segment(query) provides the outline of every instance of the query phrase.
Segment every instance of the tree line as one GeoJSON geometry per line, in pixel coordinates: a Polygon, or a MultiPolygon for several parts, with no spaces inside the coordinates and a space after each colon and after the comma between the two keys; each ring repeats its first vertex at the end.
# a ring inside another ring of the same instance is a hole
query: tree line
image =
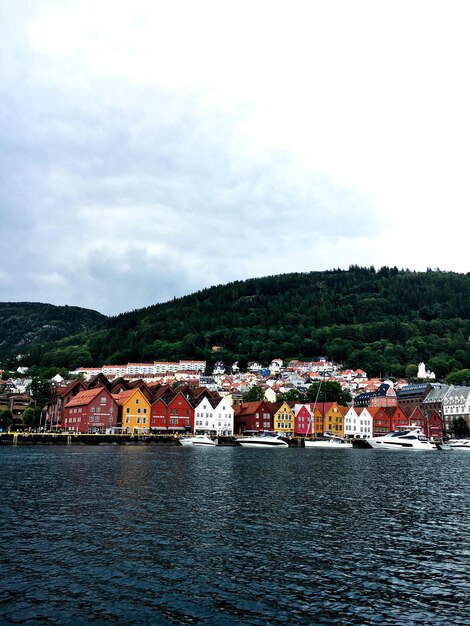
{"type": "Polygon", "coordinates": [[[272,358],[312,360],[323,354],[349,368],[365,370],[370,376],[413,377],[421,360],[440,380],[453,375],[455,381],[465,382],[470,364],[470,275],[434,270],[420,272],[384,267],[378,269],[353,266],[346,270],[286,274],[235,282],[210,288],[167,302],[105,319],[99,327],[49,343],[33,345],[21,361],[25,365],[74,368],[82,366],[99,366],[105,363],[150,362],[154,360],[205,359],[210,366],[220,359],[228,365],[236,360],[242,368],[255,359],[267,365],[272,358]]]}

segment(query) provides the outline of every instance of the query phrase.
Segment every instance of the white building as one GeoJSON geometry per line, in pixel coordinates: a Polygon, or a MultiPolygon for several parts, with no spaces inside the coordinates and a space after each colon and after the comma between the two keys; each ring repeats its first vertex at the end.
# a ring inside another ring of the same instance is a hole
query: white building
{"type": "Polygon", "coordinates": [[[435,375],[433,371],[426,370],[425,363],[421,362],[418,367],[417,378],[424,379],[435,379],[435,375]]]}
{"type": "Polygon", "coordinates": [[[357,436],[366,437],[372,437],[373,433],[373,419],[367,408],[350,407],[344,417],[344,435],[351,437],[357,436]]]}
{"type": "Polygon", "coordinates": [[[445,428],[448,432],[452,430],[452,424],[454,418],[463,417],[468,425],[470,426],[470,387],[451,386],[442,402],[443,410],[443,416],[445,428]]]}
{"type": "Polygon", "coordinates": [[[181,370],[200,372],[204,373],[206,366],[206,361],[202,361],[198,360],[199,361],[187,360],[180,360],[178,369],[181,370]]]}
{"type": "Polygon", "coordinates": [[[234,409],[230,404],[226,397],[219,399],[214,399],[212,402],[205,398],[195,407],[195,432],[215,432],[219,435],[233,435],[234,427],[234,409]]]}

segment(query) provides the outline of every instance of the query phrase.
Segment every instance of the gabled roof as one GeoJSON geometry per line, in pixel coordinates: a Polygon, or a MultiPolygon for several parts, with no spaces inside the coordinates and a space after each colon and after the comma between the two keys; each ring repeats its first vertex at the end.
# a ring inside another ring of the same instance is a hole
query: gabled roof
{"type": "Polygon", "coordinates": [[[107,392],[106,388],[102,387],[97,387],[89,390],[85,390],[80,392],[75,396],[66,404],[64,408],[69,408],[77,406],[82,406],[87,405],[94,400],[97,396],[102,394],[103,392],[107,392]]]}
{"type": "Polygon", "coordinates": [[[112,394],[113,399],[117,402],[118,405],[122,406],[135,394],[140,392],[144,398],[148,400],[145,395],[139,387],[135,389],[130,389],[117,394],[112,394]]]}

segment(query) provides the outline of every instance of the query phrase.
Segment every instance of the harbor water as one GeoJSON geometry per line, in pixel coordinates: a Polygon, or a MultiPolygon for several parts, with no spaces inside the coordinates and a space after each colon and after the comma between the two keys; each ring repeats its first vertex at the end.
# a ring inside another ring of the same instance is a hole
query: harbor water
{"type": "Polygon", "coordinates": [[[235,447],[202,448],[134,446],[72,446],[0,447],[1,540],[0,545],[0,624],[105,624],[306,625],[325,624],[470,625],[470,455],[456,452],[419,452],[288,448],[272,450],[235,447]]]}

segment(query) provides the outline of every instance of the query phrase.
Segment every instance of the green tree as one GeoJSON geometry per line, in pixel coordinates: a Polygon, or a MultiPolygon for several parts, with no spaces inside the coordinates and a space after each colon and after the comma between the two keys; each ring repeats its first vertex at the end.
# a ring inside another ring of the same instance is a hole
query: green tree
{"type": "Polygon", "coordinates": [[[344,406],[351,402],[351,395],[342,389],[339,383],[332,381],[313,382],[307,390],[307,398],[309,402],[336,402],[340,405],[344,406]]]}
{"type": "Polygon", "coordinates": [[[452,421],[452,429],[451,427],[452,432],[455,437],[466,437],[470,436],[470,428],[465,420],[462,416],[458,416],[460,417],[455,417],[452,421]]]}
{"type": "Polygon", "coordinates": [[[36,428],[39,426],[41,413],[40,409],[29,407],[23,412],[22,416],[22,420],[25,425],[31,428],[36,428]]]}
{"type": "Polygon", "coordinates": [[[446,383],[459,386],[460,385],[464,386],[470,384],[470,369],[461,369],[463,370],[452,371],[446,378],[446,383]]]}
{"type": "Polygon", "coordinates": [[[47,401],[50,397],[51,393],[51,384],[50,380],[43,378],[39,376],[34,376],[31,383],[29,387],[29,392],[36,402],[39,407],[42,407],[47,401]]]}
{"type": "Polygon", "coordinates": [[[5,430],[6,430],[10,427],[13,422],[13,415],[11,409],[7,409],[0,412],[0,429],[5,430]]]}
{"type": "Polygon", "coordinates": [[[286,392],[282,394],[278,397],[279,400],[289,402],[305,403],[307,401],[307,397],[305,393],[303,393],[297,389],[291,389],[286,392]]]}
{"type": "Polygon", "coordinates": [[[254,385],[250,390],[243,394],[243,402],[251,402],[260,401],[264,399],[265,392],[263,388],[258,385],[254,385]]]}

